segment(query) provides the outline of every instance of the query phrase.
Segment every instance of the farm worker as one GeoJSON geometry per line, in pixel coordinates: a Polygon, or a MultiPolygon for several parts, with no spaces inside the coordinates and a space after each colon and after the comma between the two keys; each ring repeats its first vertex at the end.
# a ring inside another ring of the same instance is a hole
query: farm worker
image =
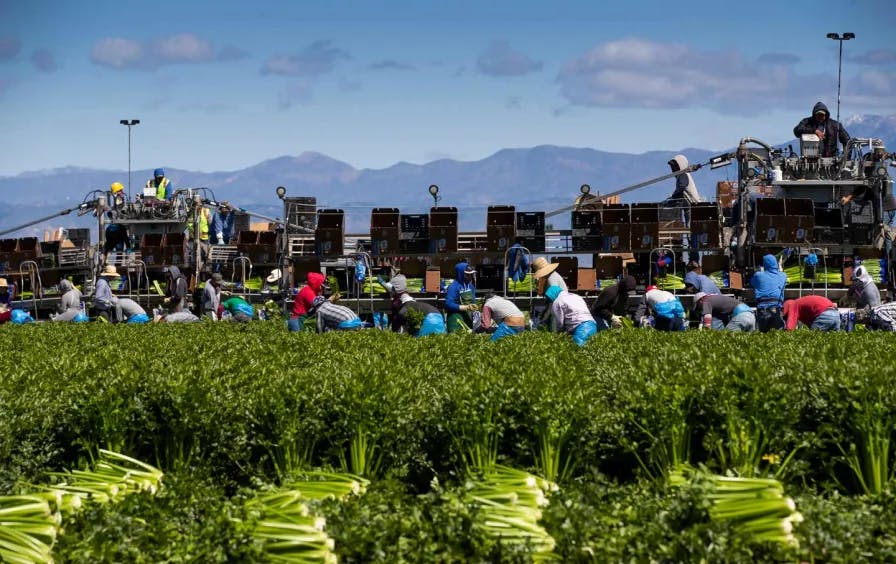
{"type": "Polygon", "coordinates": [[[161,201],[170,200],[174,190],[173,185],[165,175],[165,171],[161,168],[154,169],[153,178],[147,181],[146,188],[156,188],[156,198],[161,201]]]}
{"type": "Polygon", "coordinates": [[[10,306],[13,299],[14,292],[11,288],[6,278],[0,278],[0,303],[8,307],[10,306]]]}
{"type": "Polygon", "coordinates": [[[446,334],[446,327],[443,315],[437,308],[430,304],[416,301],[407,291],[407,278],[403,275],[399,274],[392,277],[388,285],[392,298],[392,319],[390,325],[392,330],[396,332],[404,332],[420,337],[432,334],[446,334]],[[421,312],[424,317],[419,327],[412,326],[408,319],[408,313],[413,310],[421,312]]]}
{"type": "MultiPolygon", "coordinates": [[[[690,215],[690,205],[703,201],[697,189],[696,185],[690,172],[686,172],[677,176],[676,181],[675,188],[671,196],[664,202],[666,206],[678,207],[682,208],[682,218],[686,226],[689,225],[690,215]]],[[[681,154],[676,155],[667,163],[673,173],[687,169],[689,166],[688,158],[681,154]]]]}
{"type": "Polygon", "coordinates": [[[196,215],[198,212],[198,222],[200,255],[203,261],[208,257],[210,251],[209,238],[209,230],[210,218],[209,211],[204,205],[194,205],[187,218],[187,230],[191,240],[195,240],[194,230],[195,230],[196,215]]]}
{"type": "Polygon", "coordinates": [[[191,323],[200,321],[200,319],[189,311],[185,311],[181,312],[178,312],[165,315],[158,315],[153,321],[157,323],[191,323]]]}
{"type": "Polygon", "coordinates": [[[591,309],[591,311],[598,325],[604,324],[608,327],[620,328],[622,325],[620,316],[626,314],[629,294],[634,291],[636,287],[636,279],[632,276],[628,275],[616,284],[611,285],[601,291],[591,309]]]}
{"type": "Polygon", "coordinates": [[[309,314],[309,310],[315,297],[322,295],[326,281],[326,277],[321,272],[309,272],[306,277],[307,284],[298,292],[295,298],[291,315],[287,323],[289,331],[301,331],[305,320],[309,314]]]}
{"type": "MultiPolygon", "coordinates": [[[[889,302],[871,308],[867,315],[866,327],[871,330],[896,331],[896,302],[889,302]]],[[[858,319],[860,312],[857,312],[858,319]]]]}
{"type": "Polygon", "coordinates": [[[251,304],[241,297],[237,296],[233,296],[221,304],[224,310],[228,311],[231,315],[233,321],[245,323],[251,321],[254,317],[255,311],[251,304]]]}
{"type": "Polygon", "coordinates": [[[175,312],[180,312],[184,310],[185,302],[188,290],[187,280],[177,266],[171,266],[167,268],[167,284],[163,303],[167,305],[175,312]]]}
{"type": "Polygon", "coordinates": [[[83,298],[82,294],[68,279],[62,278],[59,283],[59,289],[62,295],[58,309],[59,313],[51,318],[54,321],[62,322],[73,321],[81,312],[80,305],[83,298]]]}
{"type": "Polygon", "coordinates": [[[836,157],[839,151],[837,145],[838,139],[845,148],[851,137],[839,122],[830,118],[830,113],[825,104],[820,101],[813,106],[812,115],[803,119],[794,127],[793,134],[799,140],[803,134],[814,134],[818,136],[820,141],[820,152],[822,157],[836,157]]]}
{"type": "Polygon", "coordinates": [[[784,323],[782,315],[782,308],[787,277],[779,268],[777,259],[772,254],[766,254],[763,258],[763,270],[757,272],[751,277],[750,284],[754,289],[757,306],[756,312],[757,322],[757,327],[760,332],[767,332],[773,329],[784,329],[784,323]]]}
{"type": "Polygon", "coordinates": [[[204,286],[202,306],[204,314],[214,320],[219,320],[221,312],[221,290],[223,279],[221,273],[213,273],[211,277],[206,281],[204,286]]]}
{"type": "MultiPolygon", "coordinates": [[[[364,325],[355,312],[347,307],[336,304],[322,296],[315,297],[309,310],[309,314],[314,314],[317,318],[316,328],[318,333],[323,333],[331,331],[350,331],[359,329],[364,325]]],[[[331,299],[339,295],[335,294],[331,299]]]]}
{"type": "Polygon", "coordinates": [[[881,298],[879,290],[867,270],[865,266],[859,266],[852,272],[852,283],[848,295],[855,300],[859,309],[876,307],[881,304],[881,298]]]}
{"type": "Polygon", "coordinates": [[[799,322],[814,330],[825,331],[836,331],[840,330],[841,319],[835,304],[823,296],[809,295],[797,299],[785,301],[783,305],[783,315],[786,321],[785,329],[794,330],[799,322]]]}
{"type": "Polygon", "coordinates": [[[448,314],[447,319],[447,329],[449,333],[457,331],[462,328],[463,321],[471,321],[470,312],[478,311],[478,307],[475,303],[475,285],[474,281],[475,269],[466,262],[458,262],[455,267],[456,277],[448,287],[446,291],[445,308],[448,314]]]}
{"type": "Polygon", "coordinates": [[[106,265],[106,266],[97,278],[93,303],[93,312],[95,316],[100,316],[107,320],[115,322],[119,320],[117,318],[109,319],[115,314],[114,305],[114,298],[109,280],[113,278],[120,278],[114,265],[106,265]]]}
{"type": "Polygon", "coordinates": [[[11,321],[11,313],[10,306],[12,299],[12,293],[6,278],[0,278],[0,323],[5,323],[11,321]]]}
{"type": "Polygon", "coordinates": [[[581,296],[563,290],[558,286],[549,286],[545,292],[545,296],[551,303],[551,312],[556,330],[571,334],[574,341],[578,346],[584,346],[590,338],[602,329],[596,323],[588,309],[587,305],[581,296]]]}
{"type": "Polygon", "coordinates": [[[695,294],[701,292],[708,294],[721,294],[721,291],[712,279],[702,273],[702,268],[699,262],[693,260],[688,262],[687,267],[687,272],[684,279],[685,288],[688,293],[695,294]]]}
{"type": "Polygon", "coordinates": [[[117,319],[124,321],[130,324],[142,324],[150,321],[144,309],[132,299],[115,297],[113,300],[117,319]]]}
{"type": "Polygon", "coordinates": [[[211,232],[215,233],[216,244],[221,245],[229,244],[233,235],[234,219],[230,204],[226,201],[223,201],[214,215],[211,224],[211,232]]]}
{"type": "Polygon", "coordinates": [[[755,316],[750,307],[730,296],[719,294],[709,294],[700,292],[695,295],[694,302],[694,311],[701,315],[702,328],[719,330],[726,329],[732,331],[742,331],[747,332],[754,331],[756,323],[755,316]]]}
{"type": "Polygon", "coordinates": [[[488,331],[495,324],[496,328],[492,334],[491,341],[495,342],[505,337],[521,334],[525,329],[526,322],[524,314],[512,301],[500,296],[492,295],[485,300],[482,310],[482,326],[488,331]]]}
{"type": "Polygon", "coordinates": [[[532,265],[533,277],[537,282],[537,295],[543,295],[548,286],[558,286],[564,291],[568,291],[568,287],[560,274],[555,271],[560,263],[548,263],[544,257],[538,257],[532,265]]]}
{"type": "Polygon", "coordinates": [[[654,328],[661,331],[681,331],[685,329],[685,311],[679,299],[671,293],[660,289],[652,285],[647,287],[642,303],[638,307],[634,318],[642,328],[650,326],[649,316],[653,316],[654,328]]]}

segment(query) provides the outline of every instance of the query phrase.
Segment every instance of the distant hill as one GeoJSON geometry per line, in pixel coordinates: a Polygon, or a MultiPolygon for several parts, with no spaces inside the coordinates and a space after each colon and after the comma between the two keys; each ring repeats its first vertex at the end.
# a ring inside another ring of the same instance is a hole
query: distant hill
{"type": "MultiPolygon", "coordinates": [[[[669,172],[667,161],[678,152],[685,154],[692,163],[705,161],[722,151],[695,149],[652,151],[640,154],[613,153],[587,149],[544,145],[531,148],[503,149],[481,160],[468,162],[443,159],[420,165],[402,162],[384,169],[356,169],[351,165],[314,152],[274,158],[241,170],[205,173],[169,168],[165,170],[177,187],[209,187],[219,199],[227,199],[238,206],[268,215],[282,216],[282,209],[273,189],[282,184],[292,196],[315,196],[321,206],[344,208],[349,232],[363,232],[369,227],[369,210],[373,207],[397,207],[406,213],[425,213],[433,203],[426,189],[431,184],[440,185],[441,205],[457,206],[461,212],[461,229],[484,230],[486,205],[513,204],[520,211],[548,211],[571,204],[583,182],[591,185],[593,190],[607,193],[669,172]]],[[[126,182],[127,172],[67,167],[0,178],[0,193],[6,206],[0,208],[0,231],[78,204],[91,189],[105,189],[115,180],[126,182]]],[[[889,148],[896,149],[896,116],[865,115],[848,118],[843,122],[854,137],[882,137],[889,148]]],[[[733,166],[712,171],[707,168],[693,174],[703,196],[713,198],[717,181],[736,176],[733,166]]],[[[658,201],[672,193],[672,179],[622,196],[624,201],[658,201]]],[[[40,234],[46,226],[93,226],[89,216],[80,219],[72,215],[52,219],[26,231],[40,234]]],[[[139,192],[152,171],[133,171],[133,193],[139,192]]],[[[556,217],[555,227],[568,227],[568,214],[556,217]]]]}

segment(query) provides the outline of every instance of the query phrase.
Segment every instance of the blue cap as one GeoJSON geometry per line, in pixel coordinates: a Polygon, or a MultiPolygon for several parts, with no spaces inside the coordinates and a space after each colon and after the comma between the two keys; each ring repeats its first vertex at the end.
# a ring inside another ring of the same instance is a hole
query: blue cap
{"type": "Polygon", "coordinates": [[[164,169],[160,168],[158,168],[154,170],[154,177],[164,177],[165,175],[164,169]]]}

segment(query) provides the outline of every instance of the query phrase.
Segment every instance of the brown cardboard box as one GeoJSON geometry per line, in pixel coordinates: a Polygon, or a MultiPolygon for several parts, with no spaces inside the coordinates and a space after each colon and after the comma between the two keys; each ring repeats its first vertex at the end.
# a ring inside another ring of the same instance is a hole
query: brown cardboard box
{"type": "Polygon", "coordinates": [[[590,268],[578,268],[577,289],[579,290],[588,291],[592,291],[596,290],[597,273],[596,269],[590,268]]]}
{"type": "Polygon", "coordinates": [[[438,267],[429,267],[425,274],[425,288],[427,293],[439,293],[441,277],[441,273],[438,267]]]}

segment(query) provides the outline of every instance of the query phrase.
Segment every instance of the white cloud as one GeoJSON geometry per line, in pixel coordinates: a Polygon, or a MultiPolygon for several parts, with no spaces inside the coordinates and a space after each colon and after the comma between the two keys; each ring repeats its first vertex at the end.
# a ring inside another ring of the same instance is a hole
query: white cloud
{"type": "Polygon", "coordinates": [[[203,63],[215,61],[230,61],[245,57],[245,52],[229,44],[217,52],[210,41],[192,33],[183,33],[167,37],[145,41],[140,41],[124,38],[106,38],[95,43],[90,52],[90,59],[96,64],[114,69],[143,70],[153,70],[166,65],[203,63]]]}
{"type": "Polygon", "coordinates": [[[277,54],[267,59],[262,65],[261,73],[266,75],[271,74],[280,75],[314,77],[329,73],[335,68],[339,61],[351,58],[344,50],[334,47],[330,41],[321,40],[312,43],[299,53],[289,54],[277,54]]]}
{"type": "Polygon", "coordinates": [[[477,68],[481,73],[491,76],[519,76],[540,70],[543,64],[532,59],[524,53],[515,50],[505,41],[495,41],[477,58],[477,68]]]}
{"type": "Polygon", "coordinates": [[[313,84],[306,79],[293,81],[278,93],[278,108],[281,110],[287,110],[295,106],[300,106],[308,104],[311,100],[313,96],[313,84]]]}
{"type": "Polygon", "coordinates": [[[381,71],[390,70],[396,70],[400,71],[405,70],[416,70],[415,66],[389,59],[372,63],[367,67],[371,70],[381,71]]]}
{"type": "Polygon", "coordinates": [[[753,61],[735,50],[704,51],[679,43],[660,43],[638,38],[629,38],[599,45],[566,64],[557,76],[561,94],[569,104],[590,107],[681,108],[709,108],[725,113],[753,115],[781,108],[804,108],[810,101],[829,96],[836,88],[835,78],[828,75],[799,75],[795,65],[799,59],[790,54],[766,54],[753,61]]]}

